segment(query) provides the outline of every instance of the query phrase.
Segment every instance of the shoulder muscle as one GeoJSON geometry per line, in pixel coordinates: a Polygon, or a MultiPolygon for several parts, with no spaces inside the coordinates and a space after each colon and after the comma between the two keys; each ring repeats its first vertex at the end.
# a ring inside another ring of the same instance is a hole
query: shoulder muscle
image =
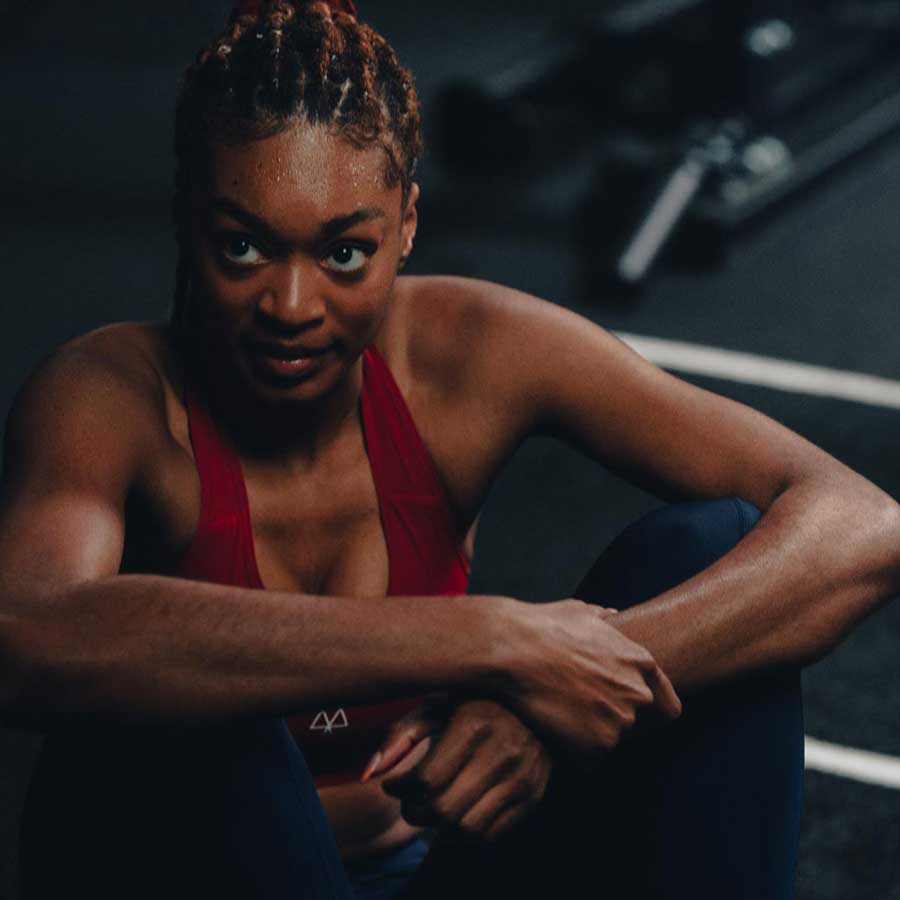
{"type": "Polygon", "coordinates": [[[38,367],[19,392],[9,416],[5,437],[2,503],[0,507],[0,558],[7,570],[39,577],[82,577],[116,571],[122,546],[124,505],[130,489],[159,443],[161,391],[153,369],[141,355],[141,343],[119,329],[93,333],[69,343],[38,367]]]}

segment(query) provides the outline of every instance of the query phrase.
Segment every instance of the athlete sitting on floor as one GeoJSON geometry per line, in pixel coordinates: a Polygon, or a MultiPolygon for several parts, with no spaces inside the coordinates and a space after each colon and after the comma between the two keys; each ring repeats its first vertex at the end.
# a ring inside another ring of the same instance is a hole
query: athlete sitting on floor
{"type": "Polygon", "coordinates": [[[4,713],[49,733],[30,790],[21,839],[26,897],[223,897],[539,896],[590,880],[604,897],[789,897],[795,863],[803,757],[797,667],[823,653],[900,584],[900,514],[891,498],[798,436],[752,410],[661,373],[591,322],[552,304],[491,283],[448,277],[398,277],[416,236],[420,126],[413,80],[384,39],[357,19],[349,2],[245,5],[187,73],[177,113],[178,296],[169,324],[117,324],[73,340],[39,367],[17,398],[8,423],[0,543],[4,713]],[[465,594],[477,514],[494,480],[520,444],[534,433],[558,435],[609,467],[667,494],[702,502],[667,508],[623,533],[585,579],[575,600],[537,605],[465,594]]]}

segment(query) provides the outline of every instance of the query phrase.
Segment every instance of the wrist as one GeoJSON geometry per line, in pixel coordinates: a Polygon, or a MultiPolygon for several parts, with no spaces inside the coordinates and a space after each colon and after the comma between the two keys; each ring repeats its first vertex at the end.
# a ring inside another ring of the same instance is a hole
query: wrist
{"type": "Polygon", "coordinates": [[[526,615],[528,604],[508,597],[491,595],[470,597],[478,605],[479,613],[471,633],[477,637],[477,663],[474,667],[472,679],[464,686],[464,690],[472,695],[495,700],[508,706],[511,700],[522,691],[522,662],[528,645],[526,615]]]}

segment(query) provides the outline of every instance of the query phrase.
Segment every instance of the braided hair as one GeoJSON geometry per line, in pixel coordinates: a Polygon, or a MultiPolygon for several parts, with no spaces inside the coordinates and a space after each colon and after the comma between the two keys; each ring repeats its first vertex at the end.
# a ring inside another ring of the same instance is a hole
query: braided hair
{"type": "Polygon", "coordinates": [[[200,53],[183,78],[176,110],[175,131],[176,172],[174,206],[178,256],[172,323],[184,324],[192,277],[190,242],[190,190],[207,170],[210,147],[216,142],[239,143],[271,136],[296,123],[325,126],[358,148],[381,146],[385,152],[384,187],[401,186],[404,208],[422,147],[418,101],[411,73],[401,66],[392,47],[378,32],[357,20],[352,0],[241,0],[223,34],[200,53]]]}

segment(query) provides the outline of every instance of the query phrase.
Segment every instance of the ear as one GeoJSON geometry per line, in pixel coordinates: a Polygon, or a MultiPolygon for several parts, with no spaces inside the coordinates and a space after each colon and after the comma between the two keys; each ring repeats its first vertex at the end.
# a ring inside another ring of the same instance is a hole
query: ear
{"type": "Polygon", "coordinates": [[[398,268],[402,268],[412,251],[417,227],[417,210],[416,203],[421,193],[418,184],[413,182],[410,187],[406,208],[403,212],[401,224],[400,256],[398,268]]]}

